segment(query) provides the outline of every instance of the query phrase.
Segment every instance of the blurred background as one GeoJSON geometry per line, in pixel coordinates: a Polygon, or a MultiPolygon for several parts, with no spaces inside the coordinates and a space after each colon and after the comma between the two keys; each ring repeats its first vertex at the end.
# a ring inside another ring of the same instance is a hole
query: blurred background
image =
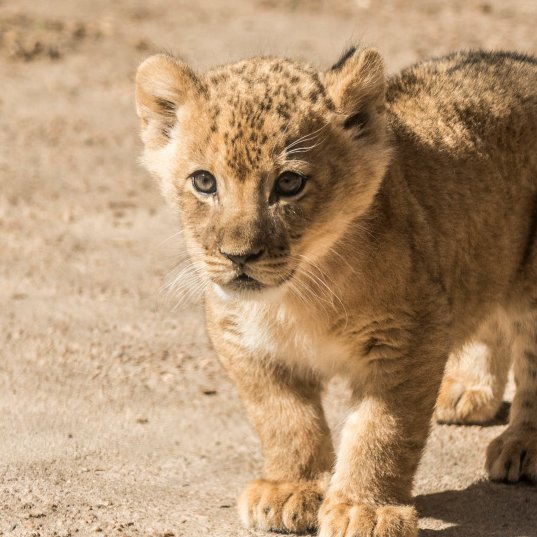
{"type": "MultiPolygon", "coordinates": [[[[137,64],[148,55],[164,49],[179,54],[199,70],[255,54],[283,55],[306,60],[321,69],[329,67],[350,43],[370,44],[383,52],[390,72],[425,57],[471,47],[512,49],[534,54],[537,49],[537,0],[236,0],[232,1],[98,0],[0,0],[0,535],[63,537],[82,535],[246,537],[260,534],[239,528],[234,499],[242,486],[261,471],[259,448],[231,384],[222,373],[205,335],[199,304],[187,304],[178,309],[162,289],[168,275],[185,256],[174,218],[161,200],[156,185],[136,161],[141,149],[133,100],[133,81],[137,64]]],[[[537,537],[537,488],[491,485],[482,481],[485,445],[502,430],[501,420],[489,428],[435,426],[415,486],[425,537],[537,537]]],[[[336,383],[328,394],[330,420],[337,426],[343,414],[345,390],[336,383]]]]}

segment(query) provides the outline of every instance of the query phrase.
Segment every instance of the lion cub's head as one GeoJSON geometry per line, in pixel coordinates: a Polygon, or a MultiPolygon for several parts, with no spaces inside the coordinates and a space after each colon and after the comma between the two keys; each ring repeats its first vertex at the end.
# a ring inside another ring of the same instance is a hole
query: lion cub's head
{"type": "Polygon", "coordinates": [[[384,116],[385,79],[382,58],[371,49],[351,49],[329,71],[319,72],[306,65],[283,59],[255,58],[199,74],[177,59],[163,54],[150,57],[139,66],[136,79],[136,101],[145,147],[143,161],[147,168],[159,178],[164,195],[180,212],[190,253],[208,278],[222,290],[232,295],[238,291],[253,291],[284,286],[285,282],[299,276],[301,267],[318,261],[342,235],[350,222],[363,214],[371,203],[388,163],[389,153],[384,116]]]}

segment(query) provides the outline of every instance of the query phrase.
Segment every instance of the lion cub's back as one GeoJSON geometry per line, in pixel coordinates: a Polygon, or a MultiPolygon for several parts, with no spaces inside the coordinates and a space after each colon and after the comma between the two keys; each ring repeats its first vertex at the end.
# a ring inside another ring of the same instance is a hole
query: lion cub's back
{"type": "Polygon", "coordinates": [[[534,232],[537,221],[537,59],[516,53],[475,51],[458,53],[421,63],[407,69],[389,81],[387,104],[398,162],[398,170],[417,207],[415,229],[434,244],[434,260],[430,261],[443,275],[445,287],[451,290],[453,307],[465,318],[470,318],[490,296],[506,295],[516,280],[537,276],[537,239],[534,232]]]}
{"type": "Polygon", "coordinates": [[[510,52],[469,51],[456,53],[417,64],[404,70],[389,80],[387,98],[388,106],[396,136],[413,137],[429,145],[457,152],[480,151],[485,146],[489,153],[493,147],[502,152],[521,150],[521,145],[537,149],[537,58],[527,55],[510,52]]]}

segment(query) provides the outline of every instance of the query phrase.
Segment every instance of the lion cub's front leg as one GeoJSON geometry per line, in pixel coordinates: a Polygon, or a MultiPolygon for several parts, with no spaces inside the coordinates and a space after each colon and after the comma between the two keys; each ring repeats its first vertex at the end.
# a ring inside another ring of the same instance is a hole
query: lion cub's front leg
{"type": "Polygon", "coordinates": [[[251,482],[239,497],[239,513],[245,526],[268,530],[301,533],[317,527],[317,515],[334,457],[330,434],[321,405],[321,386],[316,379],[302,377],[284,367],[260,360],[236,349],[227,349],[221,343],[218,347],[221,360],[237,386],[250,418],[260,438],[265,459],[264,478],[251,482]]]}
{"type": "Polygon", "coordinates": [[[427,435],[437,392],[441,378],[446,357],[434,360],[429,353],[423,352],[415,358],[402,358],[382,359],[370,365],[369,381],[360,395],[356,397],[354,410],[348,418],[343,430],[335,471],[319,514],[320,537],[417,537],[418,525],[416,510],[410,505],[412,482],[427,435]]]}

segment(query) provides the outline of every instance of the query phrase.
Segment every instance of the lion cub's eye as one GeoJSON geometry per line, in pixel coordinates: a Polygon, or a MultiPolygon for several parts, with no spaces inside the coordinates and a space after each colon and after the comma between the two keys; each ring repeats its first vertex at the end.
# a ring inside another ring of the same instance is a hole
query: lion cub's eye
{"type": "Polygon", "coordinates": [[[298,194],[304,187],[306,182],[306,178],[298,173],[288,171],[282,173],[277,179],[275,185],[275,191],[278,195],[283,196],[293,196],[298,194]]]}
{"type": "Polygon", "coordinates": [[[190,175],[191,180],[194,187],[198,192],[205,194],[212,194],[216,192],[217,188],[217,182],[214,176],[209,172],[204,170],[200,170],[195,172],[190,175]]]}

